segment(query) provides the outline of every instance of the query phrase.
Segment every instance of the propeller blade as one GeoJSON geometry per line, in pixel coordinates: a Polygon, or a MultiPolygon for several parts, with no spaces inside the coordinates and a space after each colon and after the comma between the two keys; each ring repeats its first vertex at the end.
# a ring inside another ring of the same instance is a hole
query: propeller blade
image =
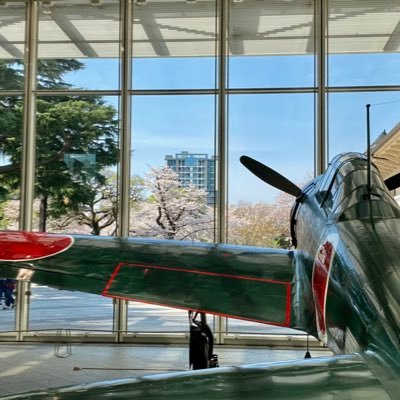
{"type": "Polygon", "coordinates": [[[386,178],[385,183],[387,187],[390,191],[393,190],[398,189],[396,188],[400,187],[400,173],[397,174],[387,179],[386,178]]]}
{"type": "Polygon", "coordinates": [[[296,185],[280,174],[272,169],[257,161],[247,156],[241,156],[240,161],[246,168],[260,179],[272,186],[296,197],[300,196],[302,194],[302,190],[296,185]]]}

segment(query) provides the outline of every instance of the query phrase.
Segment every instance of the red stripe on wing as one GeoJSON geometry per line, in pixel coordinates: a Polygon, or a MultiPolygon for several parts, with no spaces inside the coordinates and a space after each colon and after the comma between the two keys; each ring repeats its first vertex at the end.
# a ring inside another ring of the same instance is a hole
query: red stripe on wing
{"type": "Polygon", "coordinates": [[[137,264],[119,263],[113,272],[102,293],[103,296],[124,300],[141,302],[146,304],[150,304],[173,307],[173,308],[196,311],[207,313],[249,321],[286,327],[290,327],[291,311],[291,286],[290,282],[248,276],[224,274],[205,271],[194,269],[188,269],[173,267],[166,267],[157,265],[137,264]],[[152,270],[160,270],[202,275],[213,277],[217,277],[249,281],[254,281],[273,284],[283,285],[285,288],[285,317],[283,322],[272,321],[268,321],[264,319],[251,318],[204,309],[194,308],[182,306],[171,303],[167,300],[164,302],[146,300],[133,296],[123,296],[111,293],[111,287],[114,281],[120,272],[122,267],[135,268],[143,268],[143,274],[147,274],[152,270]]]}

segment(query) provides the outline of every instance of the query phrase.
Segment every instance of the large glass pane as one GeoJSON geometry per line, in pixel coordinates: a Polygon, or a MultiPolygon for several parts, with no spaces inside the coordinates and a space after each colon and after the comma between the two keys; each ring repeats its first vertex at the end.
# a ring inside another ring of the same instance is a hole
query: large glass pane
{"type": "Polygon", "coordinates": [[[243,2],[230,2],[229,19],[229,85],[233,88],[291,87],[312,86],[314,82],[314,1],[303,0],[272,2],[268,0],[250,0],[243,2]]]}
{"type": "Polygon", "coordinates": [[[14,331],[15,321],[15,311],[16,287],[16,280],[8,278],[4,278],[0,276],[0,311],[1,315],[0,334],[5,332],[9,332],[14,331]]]}
{"type": "MultiPolygon", "coordinates": [[[[34,229],[44,231],[106,235],[115,234],[116,227],[117,191],[116,169],[118,161],[118,117],[117,98],[95,96],[63,97],[48,97],[44,96],[37,99],[37,148],[35,216],[34,229]]],[[[69,292],[35,286],[32,290],[32,298],[30,318],[30,330],[60,328],[92,330],[112,329],[113,310],[111,301],[97,296],[75,292],[69,292]]]]}
{"type": "MultiPolygon", "coordinates": [[[[159,96],[137,96],[133,97],[132,168],[132,193],[140,193],[132,205],[131,211],[130,234],[134,236],[141,236],[180,240],[206,241],[213,242],[214,236],[215,160],[214,155],[214,97],[205,95],[189,95],[171,96],[161,95],[159,96]],[[160,218],[159,207],[163,201],[162,214],[160,218]]],[[[151,306],[156,323],[146,324],[143,315],[149,312],[149,307],[135,304],[129,307],[129,329],[137,329],[141,326],[147,329],[162,331],[177,330],[184,331],[188,330],[188,316],[186,311],[173,311],[160,307],[151,306]]]]}
{"type": "Polygon", "coordinates": [[[23,88],[23,66],[24,48],[25,26],[25,3],[20,1],[8,1],[6,7],[1,7],[0,18],[0,89],[10,90],[23,88]]]}
{"type": "Polygon", "coordinates": [[[23,101],[22,97],[5,96],[1,95],[2,90],[22,90],[24,86],[24,70],[23,59],[24,55],[25,23],[26,3],[21,1],[10,1],[1,7],[0,18],[0,229],[14,229],[18,228],[20,188],[22,141],[23,101]]]}
{"type": "Polygon", "coordinates": [[[188,312],[187,311],[161,306],[135,302],[129,302],[128,315],[129,316],[128,323],[128,332],[159,332],[165,333],[188,332],[189,326],[188,312]]]}
{"type": "Polygon", "coordinates": [[[29,330],[34,331],[56,331],[60,329],[69,329],[81,333],[103,334],[112,332],[113,326],[113,303],[110,299],[95,295],[84,293],[53,289],[44,286],[32,285],[29,321],[29,330]]]}
{"type": "Polygon", "coordinates": [[[34,226],[40,231],[56,231],[107,235],[115,233],[116,227],[115,215],[116,211],[117,187],[116,168],[118,161],[119,134],[117,98],[96,96],[58,97],[48,97],[44,96],[37,99],[37,152],[36,179],[36,220],[34,226]]]}
{"type": "Polygon", "coordinates": [[[215,183],[214,132],[214,97],[205,95],[197,96],[136,96],[133,100],[132,167],[133,187],[138,184],[144,187],[141,197],[132,210],[131,234],[135,236],[149,236],[180,240],[187,239],[201,241],[213,241],[213,214],[215,183]],[[183,188],[179,192],[182,207],[192,211],[182,214],[174,227],[172,236],[169,227],[164,228],[157,223],[157,199],[160,194],[155,187],[155,182],[160,176],[167,184],[162,188],[164,196],[169,196],[172,206],[177,208],[175,187],[183,188]],[[199,198],[198,194],[201,194],[197,210],[193,212],[193,208],[185,207],[185,203],[199,198]],[[204,222],[203,229],[199,229],[200,222],[204,222]]]}
{"type": "Polygon", "coordinates": [[[39,88],[56,89],[67,89],[71,86],[86,89],[117,89],[119,82],[119,18],[119,0],[104,0],[97,2],[86,0],[61,0],[56,2],[39,2],[40,7],[39,18],[38,74],[37,83],[39,88]]]}
{"type": "Polygon", "coordinates": [[[23,104],[23,97],[0,96],[0,229],[17,229],[19,220],[20,178],[21,172],[22,132],[23,114],[22,116],[23,104]]]}
{"type": "Polygon", "coordinates": [[[375,142],[382,134],[389,133],[399,122],[400,92],[374,92],[350,93],[333,93],[329,94],[329,122],[328,126],[329,136],[329,159],[332,159],[337,153],[352,151],[364,153],[367,149],[366,105],[371,104],[370,113],[371,143],[375,142]]]}
{"type": "MultiPolygon", "coordinates": [[[[189,333],[189,320],[188,311],[156,305],[136,302],[129,302],[129,307],[128,332],[145,332],[168,333],[189,333]]],[[[213,331],[215,327],[215,318],[210,314],[207,318],[207,322],[213,331]]]]}
{"type": "Polygon", "coordinates": [[[243,201],[256,203],[261,201],[273,202],[280,193],[277,189],[267,185],[248,171],[239,161],[240,155],[247,155],[256,159],[274,169],[295,183],[300,185],[313,176],[314,150],[314,94],[272,94],[266,95],[256,94],[250,95],[231,95],[229,99],[229,201],[231,205],[243,201]]]}
{"type": "MultiPolygon", "coordinates": [[[[286,248],[290,246],[289,215],[294,198],[267,185],[249,172],[239,161],[240,155],[247,155],[269,166],[300,186],[313,176],[314,144],[314,96],[310,94],[295,94],[263,95],[255,94],[253,95],[231,95],[229,101],[229,199],[228,242],[234,244],[286,248]]],[[[237,332],[256,333],[295,333],[295,331],[266,325],[229,319],[227,324],[229,333],[237,332]]]]}
{"type": "Polygon", "coordinates": [[[330,86],[360,86],[383,85],[400,85],[400,78],[398,72],[400,64],[400,3],[396,0],[384,0],[372,3],[368,2],[350,2],[346,0],[329,0],[328,44],[329,54],[329,74],[328,81],[330,86]]]}
{"type": "Polygon", "coordinates": [[[135,1],[133,12],[133,89],[171,89],[214,88],[215,84],[216,22],[216,1],[198,1],[174,0],[150,1],[135,1]]]}

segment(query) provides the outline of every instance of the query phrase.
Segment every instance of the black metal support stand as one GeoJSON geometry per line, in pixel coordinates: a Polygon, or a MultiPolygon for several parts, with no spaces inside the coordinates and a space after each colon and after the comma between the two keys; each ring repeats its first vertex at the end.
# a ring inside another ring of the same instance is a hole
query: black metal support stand
{"type": "Polygon", "coordinates": [[[214,338],[211,329],[207,323],[206,314],[192,311],[189,311],[190,338],[189,343],[189,366],[192,370],[218,367],[218,356],[213,353],[214,338]]]}

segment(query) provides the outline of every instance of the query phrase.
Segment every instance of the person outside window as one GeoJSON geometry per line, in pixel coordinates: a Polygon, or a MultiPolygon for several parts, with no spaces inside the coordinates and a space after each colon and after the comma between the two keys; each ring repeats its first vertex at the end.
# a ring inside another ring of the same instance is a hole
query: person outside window
{"type": "Polygon", "coordinates": [[[15,289],[15,281],[12,279],[6,278],[8,279],[0,279],[0,303],[1,305],[3,301],[3,309],[12,308],[14,308],[14,305],[15,301],[13,293],[15,289]]]}

